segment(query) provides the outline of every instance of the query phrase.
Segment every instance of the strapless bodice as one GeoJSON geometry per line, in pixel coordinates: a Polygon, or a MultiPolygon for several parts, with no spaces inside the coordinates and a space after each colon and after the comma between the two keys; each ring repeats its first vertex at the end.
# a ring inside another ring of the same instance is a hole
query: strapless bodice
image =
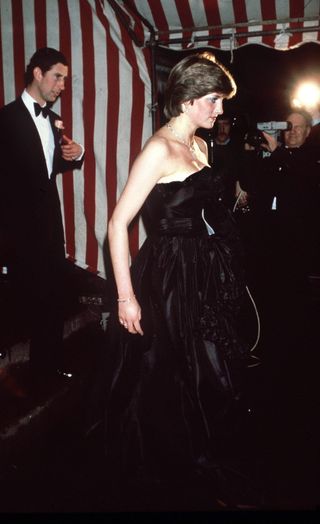
{"type": "Polygon", "coordinates": [[[223,204],[211,168],[206,166],[199,171],[191,174],[182,181],[174,181],[166,183],[160,183],[155,186],[149,195],[145,203],[143,210],[143,216],[146,227],[149,234],[159,234],[186,235],[203,233],[206,234],[207,230],[204,220],[212,227],[215,232],[221,231],[223,225],[230,220],[230,213],[223,204]]]}

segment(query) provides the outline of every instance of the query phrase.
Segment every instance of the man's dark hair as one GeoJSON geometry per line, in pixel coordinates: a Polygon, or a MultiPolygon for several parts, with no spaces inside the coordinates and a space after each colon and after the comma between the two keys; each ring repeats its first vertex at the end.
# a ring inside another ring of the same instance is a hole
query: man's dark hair
{"type": "Polygon", "coordinates": [[[226,121],[231,124],[232,124],[233,118],[232,116],[226,113],[219,114],[216,120],[217,122],[222,121],[226,121]]]}
{"type": "Polygon", "coordinates": [[[53,65],[60,63],[67,66],[68,64],[66,57],[59,51],[55,49],[47,47],[45,47],[37,50],[31,58],[29,63],[26,69],[25,76],[25,85],[26,87],[32,83],[34,77],[33,75],[33,71],[35,67],[39,67],[44,75],[46,71],[50,70],[53,65]]]}

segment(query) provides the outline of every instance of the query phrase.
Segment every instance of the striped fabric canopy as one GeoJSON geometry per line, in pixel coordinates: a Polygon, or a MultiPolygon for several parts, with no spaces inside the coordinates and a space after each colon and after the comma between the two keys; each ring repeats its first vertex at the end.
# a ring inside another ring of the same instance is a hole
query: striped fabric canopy
{"type": "MultiPolygon", "coordinates": [[[[150,96],[149,52],[134,45],[123,25],[108,2],[89,0],[0,0],[1,23],[0,28],[0,107],[18,97],[24,87],[23,81],[25,68],[36,48],[47,46],[60,49],[69,60],[69,77],[66,89],[52,109],[61,114],[67,134],[85,146],[86,154],[83,169],[58,176],[57,181],[63,212],[67,255],[79,266],[104,275],[104,261],[107,220],[126,181],[130,165],[153,129],[148,107],[150,96]]],[[[144,232],[141,222],[136,222],[130,233],[131,250],[134,255],[144,237],[144,232]]]]}
{"type": "Polygon", "coordinates": [[[130,28],[136,33],[137,39],[141,38],[141,27],[143,28],[145,41],[150,39],[154,42],[174,48],[189,47],[199,44],[229,50],[248,43],[263,44],[279,49],[289,49],[301,43],[319,41],[319,26],[320,4],[319,0],[129,0],[125,1],[115,0],[119,8],[126,10],[126,14],[130,19],[130,28]]]}
{"type": "MultiPolygon", "coordinates": [[[[169,46],[187,47],[189,42],[197,44],[196,38],[202,35],[206,38],[201,44],[230,49],[231,41],[239,45],[253,40],[245,34],[258,30],[277,29],[277,36],[291,46],[299,42],[319,39],[319,0],[296,1],[266,0],[163,0],[0,0],[0,105],[8,104],[23,91],[23,72],[36,48],[47,46],[60,49],[69,59],[69,80],[66,90],[53,108],[61,114],[67,134],[84,145],[86,152],[85,162],[82,171],[71,172],[57,177],[59,192],[63,211],[67,256],[78,265],[103,276],[105,272],[104,260],[107,220],[126,181],[133,160],[152,131],[151,104],[151,52],[145,41],[167,42],[169,46]],[[292,32],[296,28],[312,28],[312,32],[292,32]],[[171,42],[171,38],[186,39],[178,43],[171,42]],[[261,20],[271,21],[266,26],[261,20]],[[208,39],[213,35],[219,35],[213,40],[208,39]],[[227,39],[219,37],[227,33],[227,39]],[[291,37],[286,28],[292,30],[291,37]],[[168,30],[179,31],[171,34],[168,30]]],[[[145,235],[141,221],[136,221],[130,232],[131,254],[135,254],[145,235]]],[[[254,41],[275,46],[275,34],[267,34],[253,37],[254,41]]]]}

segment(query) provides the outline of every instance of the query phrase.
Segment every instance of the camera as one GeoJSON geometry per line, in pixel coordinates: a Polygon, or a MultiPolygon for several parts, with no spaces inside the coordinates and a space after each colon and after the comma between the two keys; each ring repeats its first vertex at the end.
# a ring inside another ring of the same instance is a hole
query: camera
{"type": "Polygon", "coordinates": [[[290,130],[292,126],[291,122],[285,121],[271,121],[267,122],[257,122],[255,130],[249,131],[245,134],[245,142],[254,147],[260,147],[263,142],[265,142],[265,139],[262,133],[262,131],[274,136],[279,134],[279,131],[283,131],[290,130]]]}
{"type": "Polygon", "coordinates": [[[293,127],[292,126],[291,122],[285,121],[272,121],[268,122],[258,122],[256,125],[257,129],[261,131],[264,131],[269,134],[276,134],[279,132],[277,131],[285,130],[289,130],[293,127]]]}

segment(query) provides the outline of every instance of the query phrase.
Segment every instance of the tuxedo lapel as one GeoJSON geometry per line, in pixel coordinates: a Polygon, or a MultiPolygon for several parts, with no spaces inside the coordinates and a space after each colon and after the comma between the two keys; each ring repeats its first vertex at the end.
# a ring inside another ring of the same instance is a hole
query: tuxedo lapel
{"type": "MultiPolygon", "coordinates": [[[[18,134],[21,134],[20,140],[23,140],[24,147],[25,151],[28,151],[30,159],[30,164],[32,158],[32,165],[36,167],[39,174],[45,175],[46,179],[48,177],[45,157],[40,137],[35,124],[29,112],[21,98],[16,99],[16,109],[13,117],[15,121],[13,123],[18,134]]],[[[28,156],[25,161],[28,162],[28,156]]]]}
{"type": "Polygon", "coordinates": [[[60,149],[61,147],[60,145],[61,135],[59,130],[55,124],[56,121],[61,121],[61,119],[57,114],[50,110],[49,112],[49,116],[51,127],[53,132],[55,148],[54,151],[52,176],[55,176],[56,172],[56,167],[58,163],[57,160],[60,153],[60,149]]]}
{"type": "Polygon", "coordinates": [[[49,111],[49,118],[53,134],[54,138],[55,148],[59,147],[59,142],[60,138],[59,131],[55,124],[56,120],[57,120],[56,115],[56,114],[51,111],[49,111]]]}

